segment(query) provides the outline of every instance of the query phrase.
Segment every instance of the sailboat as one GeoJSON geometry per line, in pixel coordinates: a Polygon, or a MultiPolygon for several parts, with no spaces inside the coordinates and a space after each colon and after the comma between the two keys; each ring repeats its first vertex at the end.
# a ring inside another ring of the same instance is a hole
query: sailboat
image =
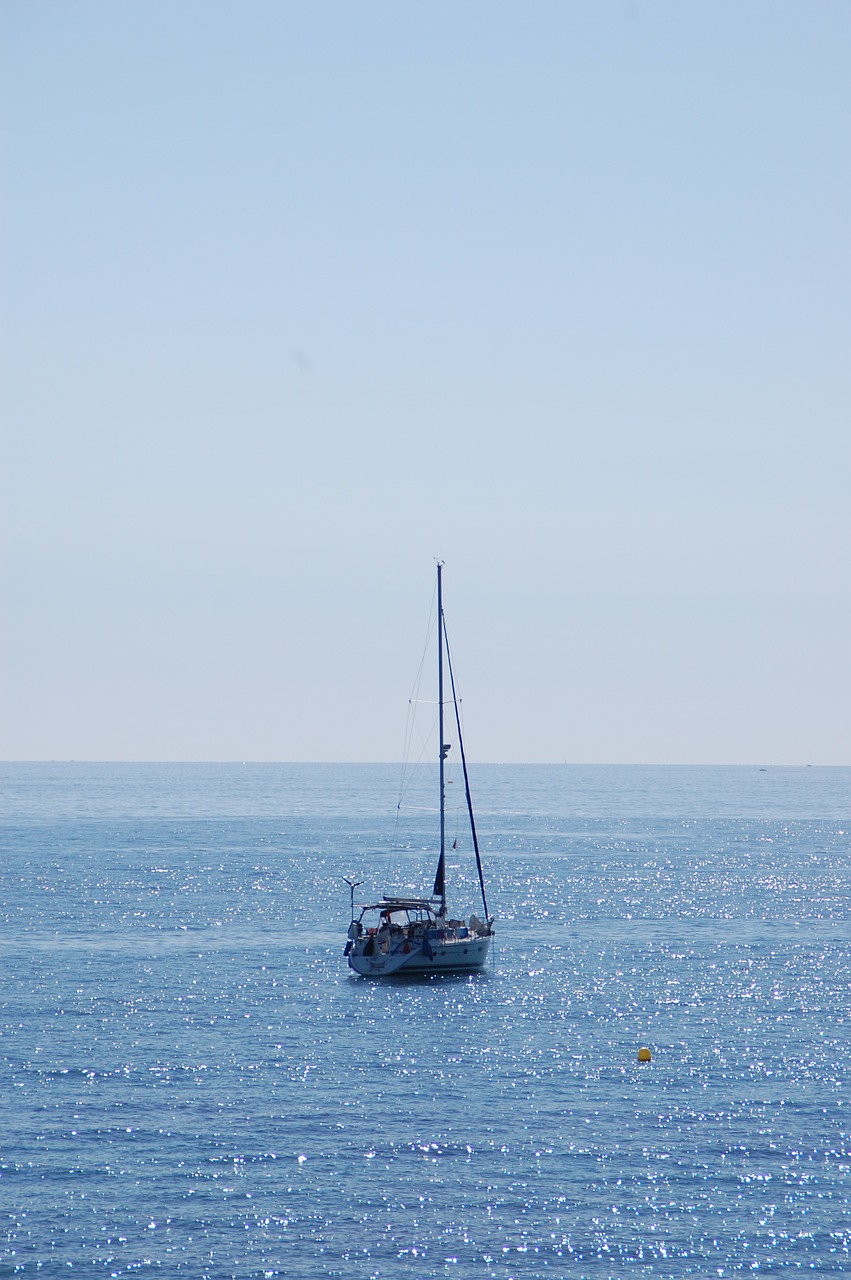
{"type": "Polygon", "coordinates": [[[384,895],[379,899],[356,908],[353,895],[360,882],[346,881],[350,886],[350,924],[344,953],[353,972],[369,977],[475,971],[485,966],[494,934],[493,917],[489,915],[462,735],[459,708],[443,610],[442,573],[443,563],[437,563],[437,655],[439,841],[437,867],[430,897],[384,895]],[[446,887],[446,760],[452,745],[446,741],[444,674],[449,673],[449,699],[454,715],[472,844],[475,855],[482,906],[482,917],[472,913],[468,920],[449,917],[446,887]]]}

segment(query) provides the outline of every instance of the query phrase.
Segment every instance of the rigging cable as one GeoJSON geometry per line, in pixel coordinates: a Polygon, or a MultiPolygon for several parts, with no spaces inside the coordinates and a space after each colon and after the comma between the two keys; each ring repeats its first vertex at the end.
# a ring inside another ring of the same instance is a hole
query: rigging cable
{"type": "Polygon", "coordinates": [[[489,918],[485,890],[483,872],[478,842],[472,803],[466,759],[461,728],[460,713],[455,683],[454,672],[445,620],[442,620],[443,633],[458,736],[459,746],[471,832],[476,861],[483,907],[486,922],[489,918]]]}
{"type": "Polygon", "coordinates": [[[393,833],[393,858],[392,873],[395,881],[398,870],[398,857],[401,849],[400,832],[400,820],[403,806],[407,809],[418,807],[405,805],[405,800],[413,785],[416,766],[421,764],[426,753],[433,724],[423,734],[421,720],[417,718],[416,708],[423,700],[419,697],[427,657],[434,632],[436,605],[436,587],[432,596],[423,649],[408,701],[398,793],[393,833]],[[415,730],[418,741],[416,758],[413,757],[415,730]]]}

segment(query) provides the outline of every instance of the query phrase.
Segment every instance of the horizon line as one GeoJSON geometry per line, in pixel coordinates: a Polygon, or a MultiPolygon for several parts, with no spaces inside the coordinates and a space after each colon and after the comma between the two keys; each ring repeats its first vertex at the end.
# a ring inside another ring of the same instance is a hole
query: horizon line
{"type": "MultiPolygon", "coordinates": [[[[68,757],[19,758],[0,758],[0,765],[80,764],[85,765],[127,765],[256,766],[341,766],[353,767],[400,766],[402,760],[345,760],[225,759],[176,759],[68,757]]],[[[522,768],[537,767],[602,768],[751,768],[762,769],[811,768],[849,768],[850,764],[838,762],[823,763],[802,762],[739,761],[735,762],[701,761],[603,761],[557,760],[516,761],[508,760],[477,760],[469,762],[472,767],[487,766],[522,768]]],[[[418,761],[413,767],[431,768],[434,762],[418,761]]]]}

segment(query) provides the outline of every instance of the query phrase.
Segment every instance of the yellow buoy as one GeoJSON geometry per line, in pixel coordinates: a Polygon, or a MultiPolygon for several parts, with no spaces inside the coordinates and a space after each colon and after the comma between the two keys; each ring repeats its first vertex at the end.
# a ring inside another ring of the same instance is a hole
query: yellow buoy
{"type": "Polygon", "coordinates": [[[648,1047],[643,1046],[639,1048],[637,1056],[639,1062],[643,1063],[651,1061],[651,1053],[648,1047]]]}

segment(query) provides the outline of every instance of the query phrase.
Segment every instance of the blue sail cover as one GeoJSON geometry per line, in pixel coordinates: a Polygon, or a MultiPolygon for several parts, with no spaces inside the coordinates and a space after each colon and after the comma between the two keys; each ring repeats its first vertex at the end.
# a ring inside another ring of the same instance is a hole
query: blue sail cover
{"type": "Polygon", "coordinates": [[[443,851],[441,852],[436,873],[433,889],[433,895],[445,899],[445,859],[443,851]]]}

